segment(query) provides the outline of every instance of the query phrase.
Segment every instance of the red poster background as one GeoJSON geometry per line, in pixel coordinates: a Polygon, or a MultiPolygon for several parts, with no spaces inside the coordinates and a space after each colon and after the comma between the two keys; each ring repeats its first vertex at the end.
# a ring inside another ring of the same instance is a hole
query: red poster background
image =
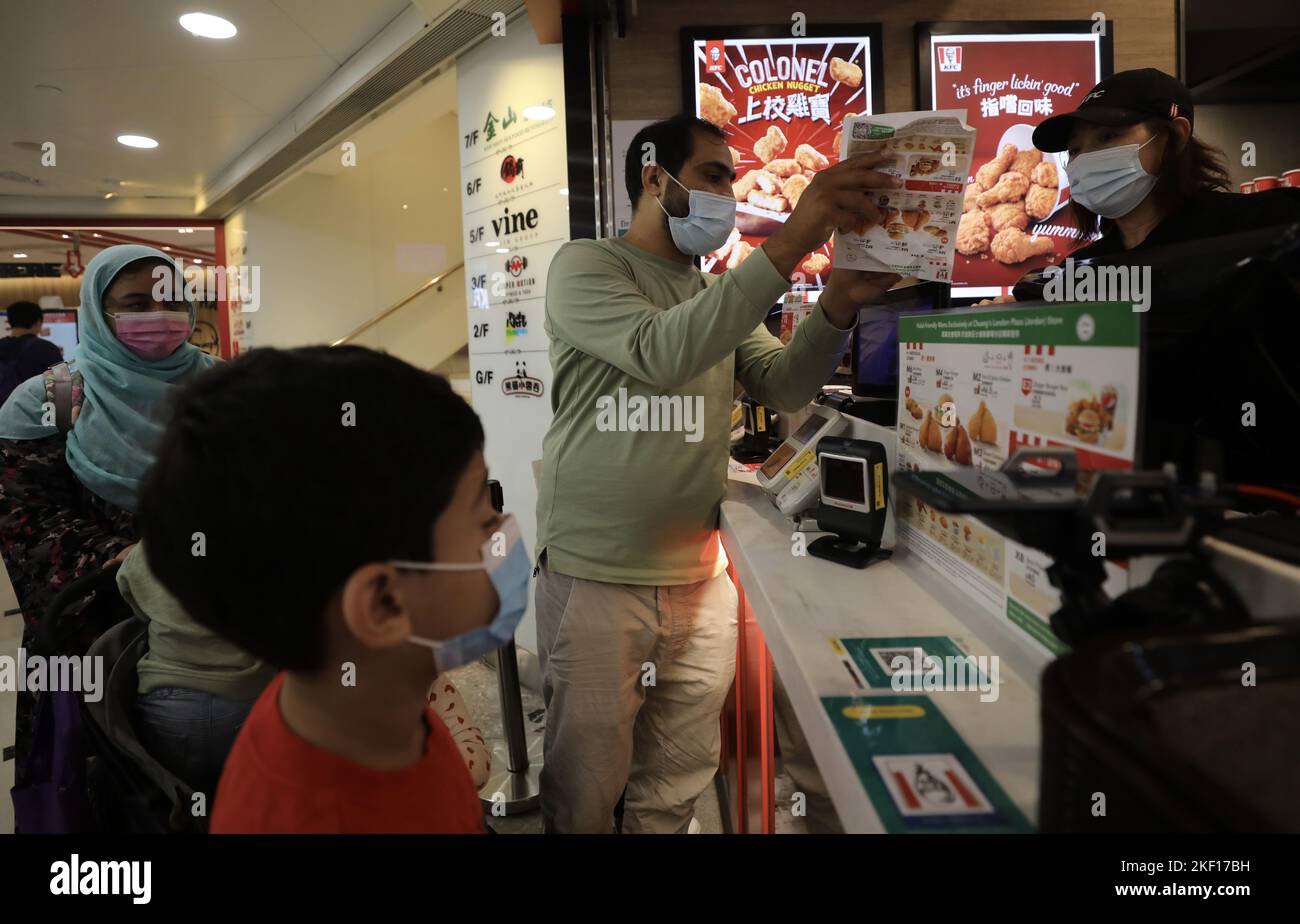
{"type": "MultiPolygon", "coordinates": [[[[1053,115],[1074,110],[1091,87],[1098,82],[1096,41],[1054,41],[1042,35],[1023,35],[988,41],[949,41],[943,36],[936,36],[931,43],[934,109],[965,108],[968,123],[977,130],[971,177],[996,155],[1007,131],[1020,135],[1020,149],[1029,146],[1029,128],[1053,115]],[[940,70],[944,46],[960,47],[960,71],[940,70]],[[1038,101],[1031,115],[1020,114],[1018,102],[1022,100],[1038,101]],[[1009,94],[1017,97],[1016,112],[1008,112],[1002,103],[1009,94]],[[990,111],[990,101],[996,104],[996,115],[990,111]],[[1039,82],[1024,86],[1024,81],[1039,82]]],[[[1083,244],[1069,202],[1069,192],[1062,161],[1058,161],[1060,203],[1053,214],[1042,220],[1031,219],[1026,233],[1048,234],[1055,242],[1054,252],[1013,264],[1000,263],[988,251],[972,256],[956,253],[954,286],[1011,286],[1027,272],[1061,260],[1083,244]]]]}
{"type": "MultiPolygon", "coordinates": [[[[807,143],[835,163],[839,153],[836,143],[845,115],[870,113],[871,71],[867,57],[868,37],[849,37],[790,39],[740,39],[710,40],[707,45],[720,45],[726,62],[722,73],[706,73],[705,41],[695,42],[693,58],[695,113],[703,117],[699,103],[701,83],[713,86],[736,110],[736,116],[723,126],[729,145],[741,153],[735,167],[738,183],[750,170],[762,170],[766,164],[754,153],[754,146],[774,124],[786,135],[787,143],[779,158],[793,158],[799,145],[807,143]],[[750,74],[736,68],[762,60],[773,70],[783,58],[823,62],[827,65],[815,87],[803,79],[749,81],[750,74]],[[811,113],[788,118],[763,118],[767,98],[828,95],[825,114],[811,113]],[[837,81],[830,72],[830,60],[836,56],[862,69],[861,85],[854,87],[837,81]],[[747,120],[751,97],[758,117],[747,120]]],[[[769,219],[767,231],[752,229],[765,222],[744,203],[738,203],[738,222],[742,240],[754,247],[760,246],[776,225],[769,219]]],[[[829,241],[817,251],[827,256],[827,268],[818,277],[800,274],[806,257],[795,271],[794,283],[825,284],[832,249],[829,241]]],[[[719,274],[727,270],[725,262],[707,254],[701,261],[704,271],[719,274]]]]}

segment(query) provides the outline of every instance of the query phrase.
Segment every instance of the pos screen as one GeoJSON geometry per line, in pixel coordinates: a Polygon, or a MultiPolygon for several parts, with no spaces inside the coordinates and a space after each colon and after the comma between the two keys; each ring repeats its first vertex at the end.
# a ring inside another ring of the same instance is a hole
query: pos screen
{"type": "Polygon", "coordinates": [[[950,285],[930,281],[888,291],[880,302],[862,309],[852,336],[851,361],[853,376],[853,394],[861,397],[897,398],[899,369],[898,316],[903,312],[944,310],[949,306],[950,285]]]}

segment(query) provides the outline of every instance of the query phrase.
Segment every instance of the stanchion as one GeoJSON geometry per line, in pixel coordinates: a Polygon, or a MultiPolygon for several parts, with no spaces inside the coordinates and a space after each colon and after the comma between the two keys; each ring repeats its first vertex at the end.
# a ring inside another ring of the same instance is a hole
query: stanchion
{"type": "MultiPolygon", "coordinates": [[[[540,763],[531,763],[529,759],[521,697],[516,647],[513,640],[496,651],[499,697],[505,746],[504,755],[499,747],[493,754],[493,767],[501,766],[501,757],[505,756],[505,769],[494,772],[480,792],[481,803],[492,814],[516,815],[534,810],[538,807],[540,763]]],[[[498,482],[488,481],[493,507],[500,513],[503,509],[503,493],[498,482]]]]}

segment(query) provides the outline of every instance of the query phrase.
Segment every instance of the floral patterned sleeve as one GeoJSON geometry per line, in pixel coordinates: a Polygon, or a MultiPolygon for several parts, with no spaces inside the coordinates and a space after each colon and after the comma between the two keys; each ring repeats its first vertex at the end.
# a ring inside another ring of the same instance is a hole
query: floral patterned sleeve
{"type": "Polygon", "coordinates": [[[64,586],[102,566],[136,538],[134,516],[93,496],[77,481],[65,459],[65,436],[59,434],[42,439],[17,441],[0,439],[0,550],[28,629],[43,617],[51,601],[64,586]]]}

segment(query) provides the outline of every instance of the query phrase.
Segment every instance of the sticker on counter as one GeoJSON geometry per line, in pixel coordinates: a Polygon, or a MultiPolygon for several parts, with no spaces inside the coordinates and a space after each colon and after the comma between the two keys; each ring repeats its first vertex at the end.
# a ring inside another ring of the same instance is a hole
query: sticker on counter
{"type": "MultiPolygon", "coordinates": [[[[895,675],[901,672],[909,675],[904,679],[910,689],[923,689],[927,665],[951,663],[955,659],[968,660],[969,656],[948,636],[910,636],[906,637],[883,637],[845,638],[833,640],[832,646],[849,668],[849,673],[861,676],[870,688],[892,689],[895,675]]],[[[974,689],[985,682],[984,673],[972,664],[970,680],[974,689]]]]}
{"type": "Polygon", "coordinates": [[[928,696],[892,696],[822,697],[822,704],[885,830],[891,833],[1029,833],[1034,828],[928,696]]]}

